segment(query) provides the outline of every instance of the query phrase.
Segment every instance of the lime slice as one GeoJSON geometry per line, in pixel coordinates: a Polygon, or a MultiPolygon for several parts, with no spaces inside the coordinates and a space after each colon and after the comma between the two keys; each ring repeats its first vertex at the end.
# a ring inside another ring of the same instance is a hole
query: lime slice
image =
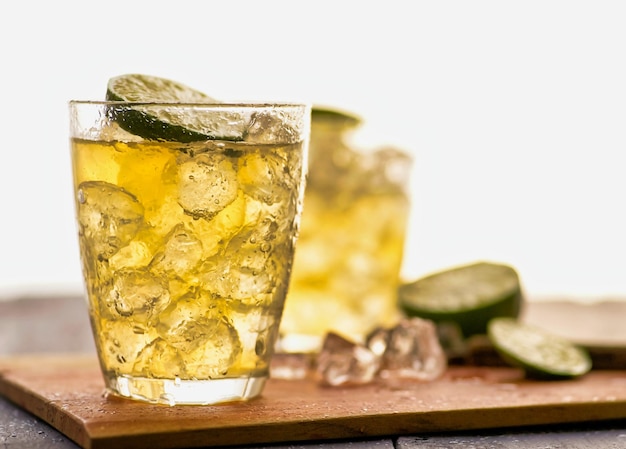
{"type": "Polygon", "coordinates": [[[520,313],[523,297],[517,272],[511,266],[486,262],[477,262],[432,274],[412,282],[401,285],[398,292],[399,306],[409,316],[416,316],[440,323],[456,323],[466,338],[473,335],[486,333],[488,322],[495,317],[517,317],[520,313]]]}
{"type": "Polygon", "coordinates": [[[345,128],[352,128],[361,124],[361,118],[349,112],[341,110],[337,108],[318,106],[313,106],[311,118],[313,124],[331,124],[334,126],[345,128]]]}
{"type": "Polygon", "coordinates": [[[200,103],[215,104],[219,102],[204,93],[172,80],[143,74],[127,74],[111,78],[107,85],[106,100],[111,101],[120,101],[137,103],[122,109],[116,107],[112,116],[119,126],[129,132],[150,140],[171,141],[185,143],[206,140],[242,140],[247,121],[234,112],[228,115],[228,111],[217,113],[213,110],[196,111],[193,115],[181,113],[181,109],[173,105],[170,109],[150,103],[200,103]]]}
{"type": "Polygon", "coordinates": [[[216,103],[217,101],[202,92],[172,80],[148,75],[136,74],[128,74],[111,78],[108,82],[107,89],[106,99],[112,101],[147,102],[170,102],[193,103],[216,103]]]}
{"type": "Polygon", "coordinates": [[[591,369],[592,365],[591,359],[585,350],[566,339],[550,333],[543,329],[523,323],[511,318],[495,318],[488,324],[488,336],[496,350],[507,363],[523,368],[530,377],[545,378],[571,378],[583,375],[591,369]]]}

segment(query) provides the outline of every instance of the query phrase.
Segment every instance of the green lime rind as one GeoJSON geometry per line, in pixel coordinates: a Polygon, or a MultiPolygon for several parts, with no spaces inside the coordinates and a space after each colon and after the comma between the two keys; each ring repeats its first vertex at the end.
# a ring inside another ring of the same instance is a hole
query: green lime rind
{"type": "Polygon", "coordinates": [[[229,114],[217,114],[212,110],[198,111],[194,115],[182,114],[176,107],[164,108],[154,104],[161,103],[198,103],[215,104],[220,102],[202,92],[172,80],[143,74],[126,74],[109,79],[106,94],[106,100],[136,103],[110,109],[110,116],[122,129],[146,139],[161,141],[171,141],[185,143],[207,140],[221,140],[238,141],[243,140],[247,122],[244,118],[234,113],[229,114]]]}
{"type": "Polygon", "coordinates": [[[413,282],[404,284],[399,287],[398,294],[399,307],[407,315],[429,319],[437,323],[452,322],[457,324],[466,338],[474,335],[486,333],[489,321],[495,317],[518,317],[524,300],[518,274],[513,268],[507,265],[487,262],[479,262],[457,267],[429,275],[413,282]]]}
{"type": "Polygon", "coordinates": [[[332,107],[318,106],[313,105],[311,112],[311,119],[313,124],[325,123],[344,128],[354,128],[362,123],[362,118],[350,112],[349,112],[332,107]]]}
{"type": "Polygon", "coordinates": [[[587,351],[583,348],[562,337],[553,334],[546,330],[524,323],[512,318],[501,317],[492,319],[488,326],[488,336],[492,344],[503,360],[513,366],[521,368],[525,371],[528,377],[543,379],[569,379],[581,376],[590,371],[592,367],[592,361],[587,351]]]}

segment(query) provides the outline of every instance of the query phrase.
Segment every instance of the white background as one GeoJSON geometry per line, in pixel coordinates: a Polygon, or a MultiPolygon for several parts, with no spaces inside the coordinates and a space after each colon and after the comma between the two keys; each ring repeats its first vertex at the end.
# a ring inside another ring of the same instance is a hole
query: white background
{"type": "Polygon", "coordinates": [[[408,279],[456,264],[482,259],[512,263],[518,270],[531,297],[565,296],[587,300],[626,295],[626,234],[624,155],[626,147],[626,1],[351,1],[331,0],[299,1],[148,1],[24,0],[0,5],[1,92],[0,227],[0,298],[32,292],[82,292],[70,178],[67,100],[103,98],[108,77],[135,71],[173,78],[225,100],[278,100],[320,103],[350,109],[367,119],[359,141],[370,146],[390,142],[414,154],[413,211],[403,273],[408,279]]]}

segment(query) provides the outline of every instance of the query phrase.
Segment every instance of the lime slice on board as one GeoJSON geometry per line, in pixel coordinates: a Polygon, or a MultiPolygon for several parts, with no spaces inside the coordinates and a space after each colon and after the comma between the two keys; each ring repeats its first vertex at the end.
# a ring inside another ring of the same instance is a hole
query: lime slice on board
{"type": "Polygon", "coordinates": [[[400,286],[398,292],[399,305],[405,314],[432,320],[437,323],[456,323],[466,338],[474,335],[487,333],[487,323],[493,318],[502,316],[515,318],[519,315],[523,301],[523,297],[518,274],[513,268],[507,265],[488,262],[477,262],[472,264],[456,267],[429,275],[410,283],[406,283],[400,286]]]}
{"type": "Polygon", "coordinates": [[[219,102],[204,93],[173,80],[142,74],[126,74],[109,79],[106,94],[106,101],[120,101],[136,103],[124,108],[114,108],[112,116],[119,126],[129,132],[150,140],[171,141],[186,143],[205,140],[229,140],[234,141],[243,140],[247,120],[239,114],[226,108],[219,113],[208,108],[204,110],[196,110],[194,114],[185,113],[183,108],[176,107],[175,103],[196,103],[219,104],[219,102]],[[172,107],[155,106],[156,103],[172,103],[172,107]]]}
{"type": "Polygon", "coordinates": [[[563,338],[538,327],[522,323],[514,319],[501,317],[492,319],[488,326],[488,336],[495,349],[505,361],[512,365],[523,368],[529,377],[542,378],[574,378],[585,374],[592,368],[592,361],[586,350],[563,338]]]}

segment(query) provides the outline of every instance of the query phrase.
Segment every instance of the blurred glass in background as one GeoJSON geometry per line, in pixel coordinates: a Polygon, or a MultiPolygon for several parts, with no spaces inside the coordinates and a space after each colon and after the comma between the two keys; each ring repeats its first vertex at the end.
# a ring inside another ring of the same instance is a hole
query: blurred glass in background
{"type": "Polygon", "coordinates": [[[361,124],[360,117],[332,108],[313,107],[308,178],[305,190],[304,207],[289,291],[281,324],[280,349],[287,352],[307,352],[319,350],[327,332],[334,332],[354,341],[362,342],[367,334],[378,326],[390,326],[398,319],[397,292],[404,251],[406,230],[410,209],[408,192],[412,159],[408,153],[393,147],[363,147],[355,145],[351,138],[361,124]]]}

